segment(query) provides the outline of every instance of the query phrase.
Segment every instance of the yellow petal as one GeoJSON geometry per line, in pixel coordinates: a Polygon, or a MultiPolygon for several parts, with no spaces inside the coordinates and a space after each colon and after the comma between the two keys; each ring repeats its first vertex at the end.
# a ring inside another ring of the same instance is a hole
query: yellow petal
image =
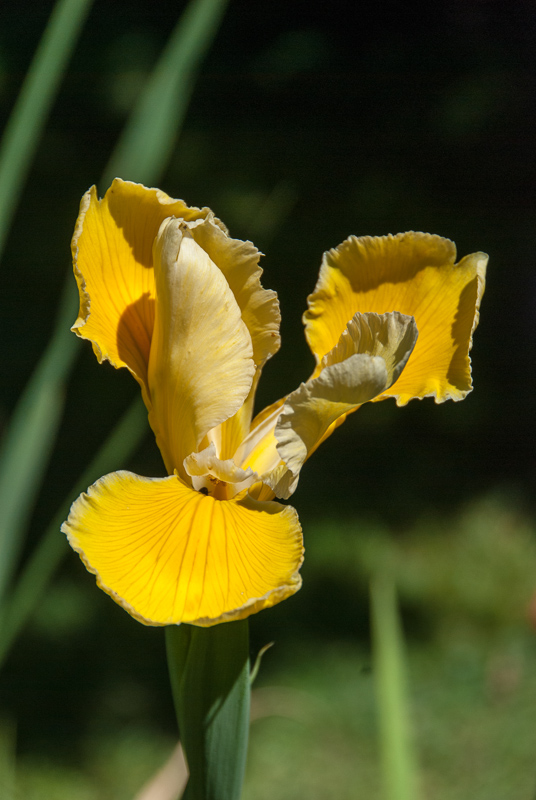
{"type": "Polygon", "coordinates": [[[80,295],[80,312],[73,329],[81,337],[91,341],[99,362],[106,358],[116,367],[127,367],[143,386],[146,381],[150,344],[154,320],[154,276],[152,266],[152,245],[163,219],[173,215],[188,220],[203,218],[209,213],[208,209],[189,208],[182,200],[174,200],[159,190],[115,179],[103,199],[98,200],[95,186],[83,196],[72,242],[73,263],[80,295]]]}
{"type": "Polygon", "coordinates": [[[240,309],[223,274],[191,236],[189,224],[169,217],[163,222],[154,246],[154,257],[157,301],[155,322],[150,354],[148,380],[151,406],[149,419],[169,472],[176,470],[185,479],[183,460],[196,450],[208,431],[236,413],[249,394],[255,372],[250,334],[241,317],[240,309]]]}
{"type": "Polygon", "coordinates": [[[331,433],[361,404],[384,392],[399,378],[413,350],[418,334],[414,319],[395,312],[387,314],[357,314],[349,321],[338,342],[321,360],[314,377],[285,399],[274,404],[256,417],[251,432],[237,452],[236,461],[253,469],[278,497],[287,498],[296,488],[301,467],[304,462],[331,433]]]}
{"type": "Polygon", "coordinates": [[[333,364],[324,368],[318,377],[301,384],[299,388],[287,398],[275,429],[278,454],[292,474],[282,483],[283,474],[276,472],[272,478],[263,475],[263,479],[280,497],[286,497],[295,490],[300,470],[308,456],[323,438],[330,427],[342,416],[381,393],[388,385],[388,375],[385,362],[382,357],[372,357],[361,353],[351,356],[341,363],[333,364]]]}
{"type": "Polygon", "coordinates": [[[275,437],[275,428],[286,398],[283,398],[265,409],[255,419],[250,432],[238,449],[235,455],[235,462],[245,468],[250,468],[259,475],[266,474],[276,468],[282,459],[277,451],[277,441],[275,437]]]}
{"type": "Polygon", "coordinates": [[[418,342],[401,377],[382,397],[395,396],[400,406],[413,399],[433,395],[438,403],[448,399],[461,400],[471,389],[470,359],[468,354],[472,343],[472,334],[478,321],[478,310],[483,292],[487,256],[481,252],[468,256],[457,264],[455,245],[449,240],[428,234],[411,232],[394,236],[376,237],[351,237],[335,249],[325,254],[315,291],[308,299],[309,309],[304,315],[307,340],[318,362],[335,346],[348,321],[358,312],[375,312],[379,314],[396,311],[415,318],[419,334],[418,342]]]}
{"type": "Polygon", "coordinates": [[[274,291],[264,289],[260,282],[263,271],[259,265],[260,252],[251,242],[232,239],[215,223],[213,216],[209,215],[207,219],[191,227],[191,234],[194,239],[223,273],[241,311],[242,318],[247,327],[251,337],[253,349],[253,358],[256,366],[262,366],[266,360],[276,353],[280,346],[279,326],[281,321],[277,295],[274,291]]]}
{"type": "Polygon", "coordinates": [[[227,420],[209,435],[221,459],[228,459],[232,457],[240,443],[248,433],[252,415],[255,391],[261,373],[262,365],[280,348],[280,338],[279,334],[280,318],[279,306],[276,293],[270,290],[265,290],[260,283],[262,272],[258,262],[261,255],[251,242],[232,239],[213,223],[210,215],[206,220],[193,227],[191,232],[193,237],[223,273],[241,311],[242,318],[250,333],[253,350],[253,357],[257,370],[249,398],[234,416],[227,420]]]}
{"type": "Polygon", "coordinates": [[[258,502],[247,497],[222,503],[189,488],[175,476],[162,479],[143,478],[127,472],[117,472],[101,478],[73,504],[68,520],[62,527],[71,545],[81,556],[88,570],[96,574],[98,585],[138,620],[148,625],[162,625],[186,622],[202,626],[242,618],[279,602],[297,591],[302,583],[298,571],[303,559],[301,530],[295,509],[272,502],[258,502]]]}
{"type": "Polygon", "coordinates": [[[250,427],[254,404],[257,385],[263,368],[257,366],[249,394],[244,403],[234,415],[226,420],[222,423],[209,431],[207,435],[208,440],[214,444],[216,452],[221,458],[226,459],[232,458],[248,433],[250,427]]]}

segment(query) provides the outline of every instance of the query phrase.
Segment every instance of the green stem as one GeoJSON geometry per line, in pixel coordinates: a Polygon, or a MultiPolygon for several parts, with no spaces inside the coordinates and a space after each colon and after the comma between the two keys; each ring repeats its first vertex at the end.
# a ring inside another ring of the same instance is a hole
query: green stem
{"type": "Polygon", "coordinates": [[[248,620],[240,620],[204,628],[188,625],[166,627],[166,637],[168,664],[181,741],[189,769],[190,777],[183,800],[239,800],[244,776],[249,732],[250,680],[248,620]]]}

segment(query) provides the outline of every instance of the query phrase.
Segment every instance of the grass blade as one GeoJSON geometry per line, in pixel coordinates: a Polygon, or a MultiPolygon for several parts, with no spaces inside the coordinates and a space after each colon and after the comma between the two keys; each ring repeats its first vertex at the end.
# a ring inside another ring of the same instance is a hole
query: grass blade
{"type": "Polygon", "coordinates": [[[64,406],[63,387],[64,381],[76,354],[78,342],[73,335],[66,335],[73,317],[74,289],[70,284],[62,300],[54,334],[16,407],[0,449],[0,575],[0,605],[5,597],[13,571],[18,561],[23,540],[23,535],[31,513],[54,442],[64,406]]]}
{"type": "Polygon", "coordinates": [[[171,154],[189,102],[196,72],[217,31],[229,0],[191,0],[169,40],[141,98],[132,115],[131,122],[121,138],[105,171],[103,185],[107,187],[116,176],[151,185],[158,181],[171,154]]]}
{"type": "Polygon", "coordinates": [[[412,745],[409,720],[409,707],[406,684],[403,636],[398,612],[395,585],[386,573],[374,577],[371,588],[371,606],[374,662],[379,716],[380,741],[386,800],[415,800],[419,797],[416,762],[412,745]]]}
{"type": "Polygon", "coordinates": [[[41,39],[5,130],[0,148],[0,259],[17,204],[45,123],[64,71],[93,0],[58,0],[41,39]]]}
{"type": "Polygon", "coordinates": [[[16,796],[16,732],[15,725],[4,720],[0,722],[0,796],[5,800],[15,800],[16,796]]]}
{"type": "Polygon", "coordinates": [[[137,448],[143,436],[148,430],[147,413],[141,399],[136,399],[117,424],[113,431],[77,482],[71,489],[66,499],[59,508],[29,559],[9,599],[5,604],[0,619],[0,665],[2,664],[13,642],[37,604],[41,595],[62,558],[69,550],[66,538],[60,531],[60,526],[67,516],[72,501],[93,482],[104,474],[124,465],[137,448]]]}

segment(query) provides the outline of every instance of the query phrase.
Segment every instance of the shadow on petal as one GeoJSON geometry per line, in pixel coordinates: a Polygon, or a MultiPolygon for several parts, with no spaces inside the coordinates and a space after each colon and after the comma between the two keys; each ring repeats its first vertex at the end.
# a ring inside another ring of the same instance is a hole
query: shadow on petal
{"type": "Polygon", "coordinates": [[[144,293],[140,298],[126,307],[119,320],[117,328],[117,351],[121,359],[141,383],[147,386],[147,375],[151,342],[153,332],[155,313],[155,300],[148,293],[144,293]]]}
{"type": "Polygon", "coordinates": [[[137,263],[148,269],[153,269],[152,252],[153,243],[163,220],[172,216],[188,221],[206,218],[209,209],[190,208],[181,200],[175,200],[160,190],[145,187],[139,184],[115,179],[105,196],[110,214],[132,251],[133,257],[137,263]]]}
{"type": "Polygon", "coordinates": [[[451,329],[451,333],[455,347],[454,353],[448,369],[447,376],[449,383],[465,395],[471,388],[470,359],[468,352],[471,348],[471,340],[472,332],[475,321],[475,314],[478,314],[478,286],[479,280],[476,275],[464,288],[461,293],[457,310],[451,329]]]}

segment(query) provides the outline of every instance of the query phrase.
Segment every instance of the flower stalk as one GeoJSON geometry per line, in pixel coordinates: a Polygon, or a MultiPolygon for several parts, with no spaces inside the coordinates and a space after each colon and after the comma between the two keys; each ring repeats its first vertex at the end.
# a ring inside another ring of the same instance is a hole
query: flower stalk
{"type": "Polygon", "coordinates": [[[244,776],[249,732],[250,688],[249,637],[248,619],[203,628],[186,624],[166,627],[167,656],[172,689],[181,739],[190,774],[183,800],[239,800],[244,776]]]}

